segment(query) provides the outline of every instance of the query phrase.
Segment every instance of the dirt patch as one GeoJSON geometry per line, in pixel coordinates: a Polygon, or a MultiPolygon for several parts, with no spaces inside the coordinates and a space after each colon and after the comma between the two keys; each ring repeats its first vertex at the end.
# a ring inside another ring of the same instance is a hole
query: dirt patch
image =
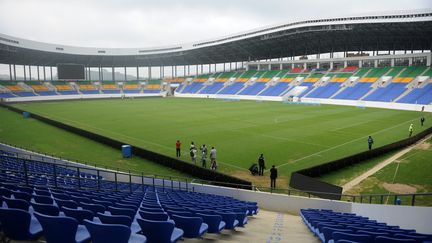
{"type": "MultiPolygon", "coordinates": [[[[237,171],[232,174],[231,175],[235,177],[247,180],[253,183],[253,185],[264,187],[270,187],[270,180],[269,173],[264,173],[264,176],[255,176],[251,175],[251,173],[247,171],[237,171]]],[[[276,186],[281,188],[285,188],[288,186],[288,182],[287,178],[283,177],[278,177],[276,181],[276,186]]]]}
{"type": "Polygon", "coordinates": [[[432,145],[430,144],[432,143],[425,142],[423,143],[422,143],[415,147],[417,148],[414,149],[423,150],[430,150],[432,145]]]}
{"type": "Polygon", "coordinates": [[[382,186],[385,189],[393,193],[404,194],[416,193],[417,192],[417,188],[409,185],[404,184],[400,184],[396,183],[395,184],[383,183],[382,186]]]}

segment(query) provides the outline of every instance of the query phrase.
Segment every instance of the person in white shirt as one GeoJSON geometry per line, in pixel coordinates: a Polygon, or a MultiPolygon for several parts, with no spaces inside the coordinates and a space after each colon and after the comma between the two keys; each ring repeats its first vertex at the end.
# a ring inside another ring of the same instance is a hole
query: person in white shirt
{"type": "Polygon", "coordinates": [[[210,152],[211,165],[210,166],[212,170],[216,170],[217,169],[216,156],[217,151],[216,150],[213,146],[210,152]]]}

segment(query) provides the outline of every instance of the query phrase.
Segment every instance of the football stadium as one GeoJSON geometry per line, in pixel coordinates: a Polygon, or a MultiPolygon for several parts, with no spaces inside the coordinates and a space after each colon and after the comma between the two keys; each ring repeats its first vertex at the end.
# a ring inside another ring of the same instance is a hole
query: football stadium
{"type": "Polygon", "coordinates": [[[73,45],[36,40],[31,35],[18,37],[0,30],[0,234],[3,242],[260,242],[432,242],[432,8],[318,17],[304,16],[300,19],[232,33],[227,25],[226,35],[210,38],[196,34],[191,42],[139,48],[73,45]]]}

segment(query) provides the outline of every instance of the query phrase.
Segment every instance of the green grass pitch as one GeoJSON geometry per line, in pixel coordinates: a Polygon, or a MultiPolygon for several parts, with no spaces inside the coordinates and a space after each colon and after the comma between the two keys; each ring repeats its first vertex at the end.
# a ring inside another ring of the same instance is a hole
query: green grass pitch
{"type": "MultiPolygon", "coordinates": [[[[367,149],[367,136],[372,135],[375,140],[374,146],[380,146],[408,137],[408,125],[413,122],[415,134],[426,128],[419,126],[420,112],[368,108],[360,109],[355,107],[322,105],[295,105],[278,102],[237,101],[206,99],[165,98],[151,98],[153,99],[99,100],[71,101],[15,104],[15,106],[53,119],[154,151],[175,157],[175,140],[182,140],[182,160],[190,161],[188,150],[191,140],[199,146],[204,143],[209,147],[215,146],[218,152],[219,169],[223,172],[250,179],[247,169],[251,164],[256,162],[260,153],[265,154],[267,169],[273,164],[278,167],[282,182],[278,185],[286,187],[291,172],[363,151],[367,149]]],[[[55,140],[59,143],[67,142],[67,138],[60,136],[55,140]]],[[[38,136],[50,136],[50,134],[41,134],[38,136]]],[[[91,153],[99,153],[96,149],[91,153]]],[[[432,119],[427,116],[427,122],[432,119]]],[[[22,129],[16,129],[17,134],[22,129]]]]}

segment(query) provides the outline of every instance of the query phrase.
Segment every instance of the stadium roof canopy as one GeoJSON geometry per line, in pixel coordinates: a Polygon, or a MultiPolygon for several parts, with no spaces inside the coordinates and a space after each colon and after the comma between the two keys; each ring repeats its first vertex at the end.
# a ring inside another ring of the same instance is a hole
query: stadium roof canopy
{"type": "Polygon", "coordinates": [[[258,60],[325,53],[352,51],[405,50],[432,50],[432,8],[413,11],[403,11],[390,13],[374,14],[321,19],[312,19],[275,25],[219,38],[191,43],[153,48],[94,48],[70,46],[38,42],[0,34],[0,63],[45,66],[54,66],[60,63],[76,63],[91,67],[121,67],[152,66],[174,66],[217,63],[226,63],[240,61],[258,60]]]}

